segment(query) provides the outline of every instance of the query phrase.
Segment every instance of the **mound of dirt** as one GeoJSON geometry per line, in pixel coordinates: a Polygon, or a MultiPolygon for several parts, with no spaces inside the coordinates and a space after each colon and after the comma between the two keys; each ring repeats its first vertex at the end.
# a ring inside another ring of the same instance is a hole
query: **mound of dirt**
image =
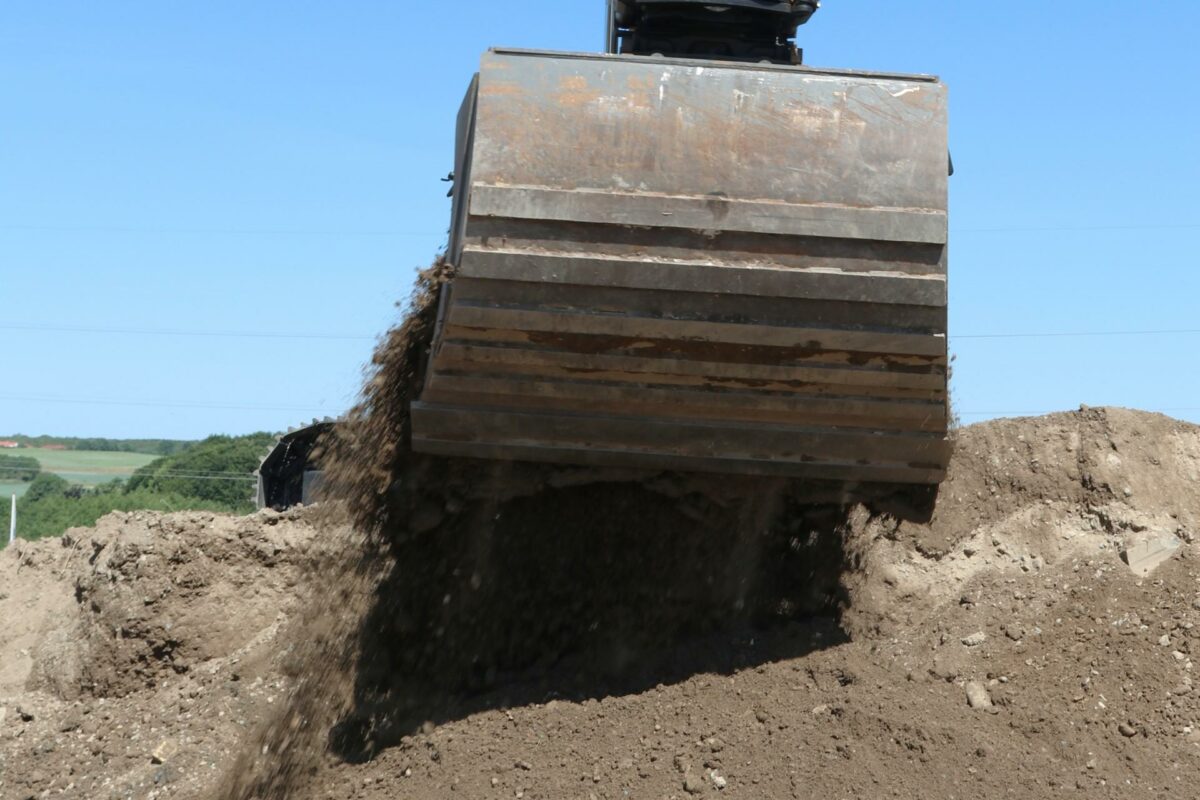
{"type": "Polygon", "coordinates": [[[950,478],[926,517],[903,495],[869,505],[802,504],[803,488],[784,484],[588,476],[582,481],[524,466],[425,463],[410,457],[400,480],[378,493],[393,561],[355,633],[351,703],[305,771],[290,750],[286,781],[273,771],[270,755],[241,764],[261,777],[238,797],[683,797],[730,792],[747,796],[946,797],[1011,793],[1040,799],[1078,790],[1092,796],[1148,796],[1190,785],[1200,765],[1199,701],[1192,693],[1190,642],[1200,620],[1196,563],[1190,545],[1199,517],[1200,429],[1165,417],[1115,409],[1089,409],[1044,418],[990,423],[961,431],[950,478]]]}
{"type": "Polygon", "coordinates": [[[304,514],[266,512],[239,519],[210,514],[111,514],[91,529],[73,529],[60,539],[17,543],[0,554],[0,778],[0,797],[94,797],[212,796],[217,778],[247,730],[283,695],[287,644],[280,634],[306,598],[307,574],[327,557],[327,542],[304,514]]]}
{"type": "Polygon", "coordinates": [[[53,542],[21,543],[0,558],[0,797],[476,798],[907,797],[1144,797],[1189,794],[1200,779],[1200,713],[1191,642],[1200,648],[1200,428],[1160,416],[1116,409],[1086,409],[1037,419],[998,421],[960,430],[951,474],[929,514],[903,495],[864,504],[813,503],[804,488],[773,481],[732,481],[413,460],[400,443],[360,487],[356,512],[369,537],[309,512],[231,518],[202,514],[122,514],[53,542]]]}
{"type": "Polygon", "coordinates": [[[1134,512],[1176,518],[1181,526],[1194,528],[1199,520],[1195,495],[1200,466],[1196,427],[1164,416],[1123,409],[1083,408],[1079,411],[1036,418],[999,420],[960,430],[948,480],[942,485],[932,523],[909,526],[904,533],[921,552],[940,557],[950,552],[973,530],[1011,515],[1015,510],[1047,502],[1095,506],[1115,503],[1134,512]]]}

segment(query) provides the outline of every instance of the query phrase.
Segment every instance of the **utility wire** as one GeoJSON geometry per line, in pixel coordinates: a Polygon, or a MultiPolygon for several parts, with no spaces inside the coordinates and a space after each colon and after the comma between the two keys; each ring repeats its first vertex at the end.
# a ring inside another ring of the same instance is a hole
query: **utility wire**
{"type": "Polygon", "coordinates": [[[970,228],[954,229],[950,231],[951,235],[967,233],[999,233],[1054,232],[1096,232],[1119,231],[1162,230],[1187,230],[1200,228],[1200,223],[1183,223],[1179,224],[1110,225],[1090,226],[1014,227],[980,228],[970,228]]]}
{"type": "MultiPolygon", "coordinates": [[[[156,476],[166,475],[181,476],[244,476],[252,474],[252,471],[227,470],[177,469],[165,469],[147,473],[156,476]]],[[[106,473],[104,467],[97,467],[90,470],[86,464],[80,464],[77,469],[55,469],[41,465],[40,471],[59,474],[91,475],[112,474],[116,477],[123,475],[132,475],[134,472],[106,473]]],[[[0,471],[7,471],[26,472],[30,470],[18,467],[5,465],[0,467],[0,471]]],[[[131,468],[136,471],[153,465],[156,461],[151,461],[144,465],[131,468]]],[[[23,456],[29,458],[37,460],[37,456],[23,456]]],[[[78,453],[95,451],[72,451],[78,453]]]]}
{"type": "Polygon", "coordinates": [[[0,400],[88,405],[125,406],[132,406],[158,408],[178,408],[263,411],[283,411],[301,413],[336,414],[341,412],[314,406],[284,406],[183,402],[72,398],[41,396],[9,395],[0,395],[0,400]]]}
{"type": "MultiPolygon", "coordinates": [[[[352,341],[376,341],[380,336],[345,333],[256,331],[136,328],[129,328],[94,326],[68,326],[53,324],[0,324],[0,331],[47,332],[183,337],[352,341]]],[[[1181,328],[1177,329],[1166,329],[1039,332],[975,333],[948,335],[951,340],[1042,338],[1072,338],[1173,335],[1200,335],[1199,328],[1181,328]]]]}
{"type": "MultiPolygon", "coordinates": [[[[250,476],[239,478],[201,477],[177,476],[172,476],[173,479],[228,483],[232,482],[237,483],[247,483],[256,481],[255,476],[250,476]]],[[[120,480],[125,481],[126,479],[118,477],[114,478],[94,484],[89,484],[89,486],[100,486],[120,480]]],[[[74,473],[53,473],[62,476],[76,475],[74,473]]]]}
{"type": "MultiPolygon", "coordinates": [[[[1036,416],[1067,411],[1072,409],[1058,407],[1049,409],[1016,411],[1012,410],[964,411],[954,411],[960,416],[1036,416]]],[[[96,403],[112,405],[132,405],[154,407],[178,407],[178,404],[131,401],[127,403],[119,401],[60,400],[56,402],[72,402],[86,405],[96,403]]],[[[1163,413],[1200,412],[1200,407],[1166,407],[1160,408],[1138,409],[1146,411],[1163,413]]],[[[247,407],[228,405],[201,405],[186,407],[229,409],[268,410],[281,410],[273,407],[259,406],[247,407]]],[[[101,474],[84,470],[72,474],[101,474]]],[[[20,456],[25,454],[15,451],[11,455],[20,456]]],[[[1107,404],[1095,404],[1099,407],[1107,404]]],[[[10,455],[6,452],[0,455],[10,455]]],[[[213,473],[217,474],[231,474],[229,473],[213,473]]],[[[157,475],[166,473],[153,473],[157,475]]]]}
{"type": "MultiPolygon", "coordinates": [[[[406,231],[390,229],[342,229],[232,228],[186,228],[118,226],[50,225],[1,225],[0,230],[25,232],[146,234],[151,235],[204,235],[287,236],[402,237],[421,238],[446,235],[444,231],[406,231]]],[[[1184,230],[1200,228],[1200,223],[1183,223],[1112,225],[1007,226],[983,228],[959,228],[951,230],[951,234],[978,233],[1094,232],[1154,230],[1184,230]]]]}
{"type": "Polygon", "coordinates": [[[954,340],[1007,339],[1032,338],[1075,338],[1098,337],[1143,336],[1172,335],[1189,335],[1200,334],[1200,329],[1159,329],[1155,330],[1121,330],[1099,331],[1057,332],[1024,332],[969,334],[950,334],[949,339],[954,340]]]}
{"type": "MultiPolygon", "coordinates": [[[[252,475],[252,471],[204,470],[168,470],[156,470],[146,474],[153,477],[163,476],[182,477],[180,476],[197,477],[242,477],[252,475]]],[[[39,471],[45,473],[80,475],[111,475],[115,477],[132,476],[135,472],[106,472],[104,468],[87,469],[87,465],[79,465],[79,468],[69,470],[48,468],[42,464],[39,471]]],[[[0,471],[11,472],[29,472],[29,469],[11,466],[0,466],[0,471]]],[[[149,462],[141,467],[132,468],[136,471],[150,466],[155,462],[149,462]]],[[[31,458],[36,460],[36,456],[25,456],[31,458]]],[[[78,452],[92,452],[90,451],[74,451],[78,452]]]]}
{"type": "Polygon", "coordinates": [[[1,225],[0,230],[27,232],[147,234],[154,235],[217,235],[274,236],[387,237],[418,237],[445,236],[445,231],[360,230],[283,229],[261,228],[170,228],[107,226],[6,225],[1,225]]]}
{"type": "Polygon", "coordinates": [[[373,341],[378,337],[354,334],[258,331],[226,331],[171,329],[71,326],[52,324],[0,324],[0,331],[46,332],[131,335],[148,336],[267,339],[336,340],[355,341],[373,341]]]}
{"type": "MultiPolygon", "coordinates": [[[[256,480],[255,476],[250,474],[224,477],[225,476],[217,476],[192,475],[184,473],[156,473],[145,477],[181,479],[203,481],[216,481],[233,482],[252,481],[256,480]]],[[[81,471],[57,471],[53,472],[43,471],[43,474],[53,474],[61,476],[92,476],[98,474],[81,471]]],[[[126,480],[135,476],[132,475],[114,475],[108,480],[95,485],[97,485],[118,480],[126,480]]],[[[5,472],[5,469],[0,469],[0,472],[5,472]]]]}
{"type": "MultiPolygon", "coordinates": [[[[312,408],[261,406],[243,406],[231,404],[203,404],[139,401],[73,399],[63,398],[13,397],[0,396],[0,400],[8,399],[27,400],[41,402],[58,402],[85,405],[111,405],[120,406],[124,405],[157,408],[176,408],[180,407],[206,409],[262,410],[305,411],[312,413],[312,408]]],[[[960,416],[992,416],[1039,415],[1067,410],[1062,408],[1037,411],[957,411],[960,416]]],[[[1144,409],[1163,413],[1190,412],[1200,411],[1200,407],[1168,407],[1156,409],[1144,409]]],[[[12,455],[25,455],[22,453],[13,451],[12,455]]],[[[5,456],[11,453],[0,453],[5,456]]]]}

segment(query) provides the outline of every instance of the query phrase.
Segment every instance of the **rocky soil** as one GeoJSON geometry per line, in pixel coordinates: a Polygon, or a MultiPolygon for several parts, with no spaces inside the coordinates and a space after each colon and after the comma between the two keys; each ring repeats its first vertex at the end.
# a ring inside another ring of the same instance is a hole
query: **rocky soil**
{"type": "Polygon", "coordinates": [[[576,484],[560,477],[519,492],[487,470],[449,477],[437,504],[428,496],[405,507],[405,532],[381,547],[307,511],[232,519],[209,515],[115,515],[59,541],[21,544],[0,554],[0,798],[78,797],[513,798],[745,798],[1187,797],[1200,785],[1200,700],[1194,667],[1200,644],[1200,428],[1160,416],[1117,409],[1085,409],[1042,418],[991,422],[959,431],[956,458],[930,518],[895,500],[867,506],[804,505],[775,485],[734,484],[712,493],[670,479],[576,484]]]}
{"type": "Polygon", "coordinates": [[[91,798],[209,797],[246,735],[273,705],[287,698],[286,660],[290,644],[282,634],[305,596],[304,576],[312,562],[322,560],[324,543],[310,523],[297,514],[266,512],[238,519],[209,514],[112,514],[92,529],[75,529],[59,540],[15,543],[0,554],[0,798],[78,797],[91,798]]]}

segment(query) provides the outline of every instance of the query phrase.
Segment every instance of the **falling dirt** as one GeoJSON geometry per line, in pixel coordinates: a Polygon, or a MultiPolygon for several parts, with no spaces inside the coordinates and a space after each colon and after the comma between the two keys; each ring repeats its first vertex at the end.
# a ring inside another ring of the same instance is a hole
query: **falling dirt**
{"type": "Polygon", "coordinates": [[[332,488],[343,506],[248,516],[122,514],[53,542],[19,543],[0,558],[0,798],[393,798],[988,797],[1186,797],[1200,781],[1200,711],[1190,642],[1200,647],[1200,562],[1192,540],[1200,530],[1200,428],[1160,416],[1114,408],[982,424],[959,431],[952,469],[934,504],[903,494],[835,504],[808,488],[774,480],[697,478],[417,458],[407,451],[406,407],[420,373],[441,270],[425,275],[409,321],[384,342],[362,405],[326,448],[332,488]]]}

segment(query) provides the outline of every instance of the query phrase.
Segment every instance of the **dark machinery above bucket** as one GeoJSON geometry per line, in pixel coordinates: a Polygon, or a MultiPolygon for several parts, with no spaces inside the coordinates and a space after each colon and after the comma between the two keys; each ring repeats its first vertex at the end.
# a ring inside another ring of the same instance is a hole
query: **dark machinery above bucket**
{"type": "Polygon", "coordinates": [[[794,41],[798,27],[807,22],[820,5],[816,0],[726,0],[714,3],[709,0],[609,0],[608,52],[630,54],[792,64],[801,64],[801,53],[794,41]]]}

